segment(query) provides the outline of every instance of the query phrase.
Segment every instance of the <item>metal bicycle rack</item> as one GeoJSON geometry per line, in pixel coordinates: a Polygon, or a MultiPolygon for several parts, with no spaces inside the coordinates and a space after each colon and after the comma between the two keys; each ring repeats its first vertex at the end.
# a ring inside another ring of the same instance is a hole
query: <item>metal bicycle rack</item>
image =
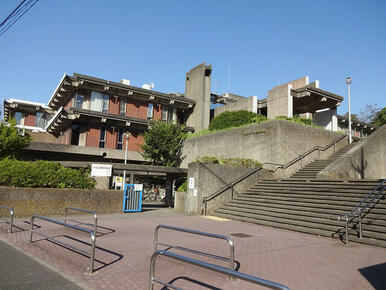
{"type": "MultiPolygon", "coordinates": [[[[72,207],[66,207],[65,210],[65,214],[64,218],[65,228],[67,224],[67,220],[68,212],[69,210],[82,212],[92,214],[94,219],[94,233],[96,237],[97,231],[97,222],[98,218],[96,212],[94,211],[89,210],[85,209],[78,208],[72,207]]],[[[80,221],[75,221],[78,222],[80,221]]],[[[72,221],[74,221],[73,219],[72,221]]]]}
{"type": "Polygon", "coordinates": [[[159,279],[155,278],[155,264],[157,257],[162,256],[175,260],[196,266],[212,271],[228,275],[233,277],[269,288],[274,289],[285,290],[289,290],[288,287],[278,283],[260,278],[250,275],[212,264],[190,258],[173,253],[162,250],[159,250],[154,252],[151,258],[150,264],[149,281],[149,289],[152,290],[154,289],[154,282],[164,285],[173,289],[181,289],[169,283],[163,281],[159,279]]]}
{"type": "Polygon", "coordinates": [[[76,251],[80,253],[90,257],[90,264],[86,271],[90,274],[94,273],[93,272],[95,255],[95,250],[96,236],[94,231],[74,225],[65,223],[57,220],[42,216],[36,215],[31,216],[31,224],[30,237],[29,241],[32,242],[33,233],[37,234],[46,238],[46,239],[54,242],[76,251]],[[90,234],[91,243],[91,247],[90,252],[87,252],[68,244],[55,239],[38,232],[34,228],[34,223],[35,219],[38,219],[53,223],[64,226],[64,227],[69,228],[90,234]]]}
{"type": "Polygon", "coordinates": [[[10,214],[10,220],[9,222],[6,220],[2,220],[6,223],[9,223],[9,229],[8,232],[11,233],[12,233],[13,224],[14,214],[14,209],[10,207],[3,205],[0,204],[0,208],[3,208],[8,210],[10,214]]]}
{"type": "Polygon", "coordinates": [[[228,236],[217,234],[205,232],[198,231],[189,229],[166,225],[160,224],[155,228],[154,237],[154,251],[156,252],[158,249],[158,245],[176,249],[183,251],[189,252],[195,254],[204,256],[223,261],[229,262],[229,266],[230,270],[234,270],[234,244],[232,240],[228,236]],[[158,242],[158,233],[161,228],[176,231],[183,232],[196,235],[204,236],[217,239],[221,239],[227,241],[229,244],[230,249],[230,253],[229,258],[219,256],[184,247],[172,245],[167,244],[158,242]]]}

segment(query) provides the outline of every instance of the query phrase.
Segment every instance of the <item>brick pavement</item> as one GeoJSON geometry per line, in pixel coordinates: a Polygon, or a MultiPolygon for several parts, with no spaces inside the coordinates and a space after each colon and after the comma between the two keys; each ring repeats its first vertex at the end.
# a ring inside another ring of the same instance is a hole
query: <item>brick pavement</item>
{"type": "MultiPolygon", "coordinates": [[[[20,229],[11,235],[6,232],[7,226],[0,223],[0,238],[8,243],[41,260],[76,283],[96,289],[148,289],[149,263],[153,248],[153,235],[155,226],[161,223],[221,234],[243,233],[251,236],[243,238],[232,236],[235,246],[235,256],[240,265],[239,271],[287,285],[292,289],[377,289],[386,288],[386,275],[376,275],[386,269],[386,249],[353,243],[347,248],[339,241],[331,239],[235,221],[214,220],[198,216],[185,216],[175,213],[169,209],[158,209],[141,213],[105,215],[99,216],[95,274],[89,275],[84,272],[90,260],[86,257],[48,241],[43,240],[32,244],[28,242],[29,226],[27,219],[20,219],[15,223],[20,229]]],[[[266,289],[241,281],[231,281],[222,275],[160,257],[156,265],[156,277],[165,281],[173,281],[174,285],[188,289],[246,289],[266,289]]],[[[161,230],[159,238],[163,241],[220,255],[227,256],[229,249],[224,241],[199,237],[172,231],[161,230]]],[[[38,221],[42,232],[49,235],[56,235],[59,239],[88,250],[88,246],[80,241],[89,243],[88,235],[64,229],[60,226],[38,221]]],[[[75,216],[72,218],[86,222],[92,222],[87,216],[75,216]]],[[[225,262],[214,263],[226,266],[225,262]]],[[[156,285],[155,289],[161,289],[160,285],[156,285]]],[[[207,257],[205,261],[214,262],[207,257]]]]}

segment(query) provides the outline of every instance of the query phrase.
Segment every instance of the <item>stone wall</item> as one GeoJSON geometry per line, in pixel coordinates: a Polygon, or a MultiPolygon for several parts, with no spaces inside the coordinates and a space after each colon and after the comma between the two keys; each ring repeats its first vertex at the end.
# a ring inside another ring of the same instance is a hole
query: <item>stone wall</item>
{"type": "MultiPolygon", "coordinates": [[[[240,177],[255,169],[243,167],[234,167],[215,164],[204,164],[199,162],[195,162],[188,165],[188,188],[185,200],[185,208],[184,213],[194,215],[203,213],[203,204],[202,197],[206,197],[223,188],[240,177]],[[194,189],[189,187],[189,179],[194,177],[194,189]]],[[[238,195],[262,179],[271,177],[270,173],[266,170],[263,169],[253,174],[248,178],[234,186],[233,191],[234,196],[238,195]]],[[[212,210],[230,199],[231,193],[231,189],[227,189],[222,194],[208,202],[208,213],[212,210]]]]}
{"type": "Polygon", "coordinates": [[[122,191],[104,190],[63,189],[39,188],[26,188],[0,187],[0,204],[14,208],[16,217],[27,217],[36,214],[47,216],[64,216],[64,211],[65,207],[69,206],[87,209],[94,210],[99,214],[112,213],[117,213],[122,212],[123,202],[123,195],[122,191]]]}
{"type": "MultiPolygon", "coordinates": [[[[343,135],[338,133],[282,120],[274,120],[270,121],[243,127],[226,130],[207,135],[187,139],[184,144],[183,153],[186,157],[180,167],[187,168],[188,164],[201,156],[230,157],[251,158],[262,163],[267,162],[282,164],[286,164],[305,152],[316,146],[325,146],[343,135]]],[[[285,171],[279,169],[276,173],[277,177],[288,176],[304,165],[318,158],[324,159],[330,156],[334,151],[333,145],[330,149],[320,152],[320,156],[316,151],[303,160],[296,163],[285,171]]],[[[338,150],[348,143],[346,138],[337,143],[335,150],[338,150]]],[[[265,168],[276,168],[276,166],[265,166],[265,168]]]]}
{"type": "Polygon", "coordinates": [[[318,178],[325,179],[382,179],[386,178],[386,124],[371,135],[344,155],[328,166],[318,174],[318,178]]]}

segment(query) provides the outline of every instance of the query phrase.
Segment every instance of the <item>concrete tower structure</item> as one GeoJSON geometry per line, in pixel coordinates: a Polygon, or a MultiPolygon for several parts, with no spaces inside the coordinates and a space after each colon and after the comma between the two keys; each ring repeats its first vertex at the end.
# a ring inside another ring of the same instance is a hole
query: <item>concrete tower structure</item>
{"type": "Polygon", "coordinates": [[[205,63],[201,63],[201,64],[195,67],[186,73],[185,98],[193,100],[196,102],[193,113],[189,117],[187,121],[187,126],[194,127],[195,131],[200,131],[209,127],[210,117],[211,89],[211,75],[212,69],[211,65],[206,65],[205,63]]]}

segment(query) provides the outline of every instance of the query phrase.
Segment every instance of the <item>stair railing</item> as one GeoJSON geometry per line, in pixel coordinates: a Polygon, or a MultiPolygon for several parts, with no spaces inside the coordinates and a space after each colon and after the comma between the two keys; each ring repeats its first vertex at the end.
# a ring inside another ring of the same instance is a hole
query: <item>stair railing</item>
{"type": "Polygon", "coordinates": [[[385,185],[386,179],[383,179],[362,201],[358,203],[358,204],[351,212],[347,214],[343,214],[338,216],[338,221],[339,221],[343,218],[344,218],[345,224],[345,243],[347,247],[349,245],[349,241],[348,228],[349,224],[353,222],[356,218],[358,218],[359,230],[359,238],[362,238],[362,215],[365,211],[378,197],[379,196],[383,194],[385,190],[385,185]]]}
{"type": "Polygon", "coordinates": [[[230,188],[231,188],[230,199],[233,199],[233,194],[234,190],[233,189],[235,185],[262,169],[264,165],[271,165],[278,166],[273,170],[268,170],[273,173],[278,169],[286,169],[294,164],[299,161],[303,162],[303,158],[304,158],[318,149],[318,154],[320,159],[320,151],[324,151],[328,149],[334,145],[334,154],[336,151],[336,144],[340,141],[348,136],[347,133],[332,141],[324,147],[319,146],[315,146],[297,157],[291,161],[284,165],[276,163],[268,162],[264,162],[260,167],[255,169],[251,171],[231,182],[224,187],[218,190],[212,194],[208,196],[202,197],[204,208],[204,215],[208,214],[207,213],[207,203],[211,200],[215,198],[230,188]]]}

